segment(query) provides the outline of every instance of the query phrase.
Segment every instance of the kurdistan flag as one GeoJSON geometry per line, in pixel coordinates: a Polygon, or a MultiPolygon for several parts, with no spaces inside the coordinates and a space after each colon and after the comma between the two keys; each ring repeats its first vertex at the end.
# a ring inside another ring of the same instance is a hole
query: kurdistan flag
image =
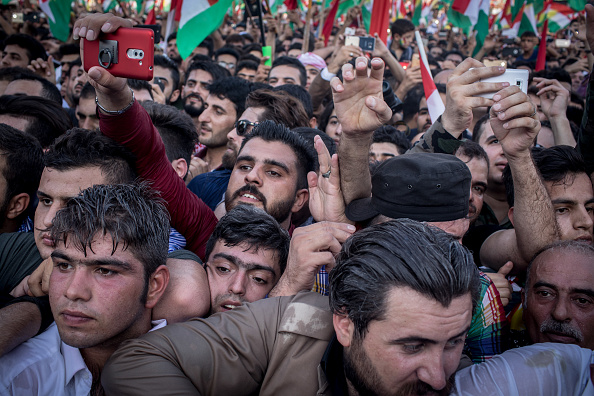
{"type": "Polygon", "coordinates": [[[210,34],[220,26],[228,9],[231,5],[233,0],[185,0],[182,5],[178,34],[177,35],[177,47],[182,58],[187,58],[198,45],[210,34]]]}
{"type": "Polygon", "coordinates": [[[52,35],[59,40],[65,42],[67,41],[70,35],[70,26],[71,0],[39,0],[39,5],[42,11],[47,15],[52,35]]]}
{"type": "Polygon", "coordinates": [[[567,26],[576,15],[576,11],[566,6],[566,5],[551,1],[549,1],[546,10],[541,15],[539,20],[539,24],[544,22],[545,20],[549,20],[548,27],[550,33],[555,33],[559,30],[567,26]]]}
{"type": "Polygon", "coordinates": [[[472,31],[476,31],[476,38],[477,44],[475,47],[473,55],[477,53],[482,47],[485,39],[489,31],[489,20],[490,4],[489,0],[455,0],[448,14],[449,21],[455,26],[460,27],[467,35],[472,31]]]}

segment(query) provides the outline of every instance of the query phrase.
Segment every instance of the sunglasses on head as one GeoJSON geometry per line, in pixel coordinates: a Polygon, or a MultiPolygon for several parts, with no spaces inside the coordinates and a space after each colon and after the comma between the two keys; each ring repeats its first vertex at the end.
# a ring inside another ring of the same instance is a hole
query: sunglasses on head
{"type": "Polygon", "coordinates": [[[246,120],[238,120],[235,124],[236,132],[238,136],[242,136],[247,133],[248,133],[250,128],[257,126],[259,123],[246,120]]]}

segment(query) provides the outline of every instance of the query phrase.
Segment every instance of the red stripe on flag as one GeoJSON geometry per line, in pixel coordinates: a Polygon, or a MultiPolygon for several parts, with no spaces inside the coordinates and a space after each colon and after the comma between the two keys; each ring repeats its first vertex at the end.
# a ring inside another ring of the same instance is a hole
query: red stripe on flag
{"type": "Polygon", "coordinates": [[[209,5],[212,6],[218,2],[218,0],[208,0],[209,5]]]}
{"type": "Polygon", "coordinates": [[[326,18],[324,25],[322,29],[322,35],[324,38],[325,45],[327,45],[330,37],[336,16],[340,0],[333,0],[330,10],[326,18]]]}
{"type": "Polygon", "coordinates": [[[389,13],[391,0],[374,0],[372,10],[370,23],[369,34],[373,36],[376,32],[380,38],[385,44],[387,41],[387,30],[389,26],[389,13]]]}
{"type": "Polygon", "coordinates": [[[546,19],[544,23],[540,41],[535,70],[536,71],[544,70],[546,61],[546,40],[548,28],[548,19],[546,19]]]}
{"type": "Polygon", "coordinates": [[[452,5],[452,9],[460,13],[464,14],[469,5],[471,1],[472,0],[455,0],[452,5]]]}

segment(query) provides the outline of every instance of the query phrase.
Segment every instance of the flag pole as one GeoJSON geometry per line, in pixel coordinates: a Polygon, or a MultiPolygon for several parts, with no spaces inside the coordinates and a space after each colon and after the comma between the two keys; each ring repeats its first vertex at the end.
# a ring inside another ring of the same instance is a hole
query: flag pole
{"type": "Polygon", "coordinates": [[[304,53],[308,52],[310,39],[311,26],[311,22],[313,11],[313,1],[309,0],[308,5],[308,10],[306,16],[306,21],[304,33],[304,39],[302,47],[302,53],[304,53]]]}
{"type": "Polygon", "coordinates": [[[434,82],[430,71],[428,65],[427,57],[425,51],[422,39],[418,30],[415,30],[415,37],[419,51],[421,72],[426,101],[430,117],[432,122],[435,122],[445,110],[445,107],[434,82]]]}

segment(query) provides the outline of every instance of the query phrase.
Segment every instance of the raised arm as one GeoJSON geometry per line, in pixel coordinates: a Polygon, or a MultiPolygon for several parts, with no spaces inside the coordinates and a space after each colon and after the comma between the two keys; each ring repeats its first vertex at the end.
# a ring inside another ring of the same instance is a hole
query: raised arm
{"type": "Polygon", "coordinates": [[[368,77],[367,58],[359,57],[356,61],[355,71],[350,63],[343,66],[343,83],[336,76],[331,83],[336,114],[341,123],[343,131],[338,149],[341,183],[342,191],[347,205],[355,199],[367,197],[371,194],[371,177],[368,164],[369,149],[374,130],[388,121],[392,116],[391,110],[383,100],[382,88],[384,64],[380,58],[374,58],[371,62],[371,71],[368,77]]]}
{"type": "MultiPolygon", "coordinates": [[[[166,156],[164,145],[148,114],[133,98],[131,90],[127,87],[125,79],[115,77],[102,67],[92,67],[88,73],[91,84],[95,86],[98,103],[104,108],[99,111],[101,133],[124,145],[135,154],[137,171],[142,178],[151,182],[154,189],[161,192],[161,196],[166,202],[171,218],[171,225],[186,237],[187,247],[204,260],[205,245],[217,222],[213,212],[200,199],[187,189],[184,182],[175,172],[166,156]],[[127,109],[117,116],[109,113],[127,109]]],[[[78,20],[75,24],[73,34],[75,38],[84,37],[88,40],[95,40],[99,31],[110,33],[123,26],[130,26],[131,22],[120,18],[103,14],[97,14],[78,20]]],[[[81,58],[84,53],[84,40],[81,44],[81,58]]]]}
{"type": "Polygon", "coordinates": [[[516,87],[508,87],[494,96],[495,104],[491,109],[491,124],[494,133],[500,142],[509,164],[514,183],[514,201],[513,216],[515,230],[500,231],[487,239],[481,249],[481,260],[484,264],[493,268],[498,268],[511,260],[514,264],[513,273],[524,272],[530,260],[539,249],[558,239],[558,233],[554,211],[550,198],[531,157],[530,148],[541,127],[534,106],[524,94],[516,87]]]}

